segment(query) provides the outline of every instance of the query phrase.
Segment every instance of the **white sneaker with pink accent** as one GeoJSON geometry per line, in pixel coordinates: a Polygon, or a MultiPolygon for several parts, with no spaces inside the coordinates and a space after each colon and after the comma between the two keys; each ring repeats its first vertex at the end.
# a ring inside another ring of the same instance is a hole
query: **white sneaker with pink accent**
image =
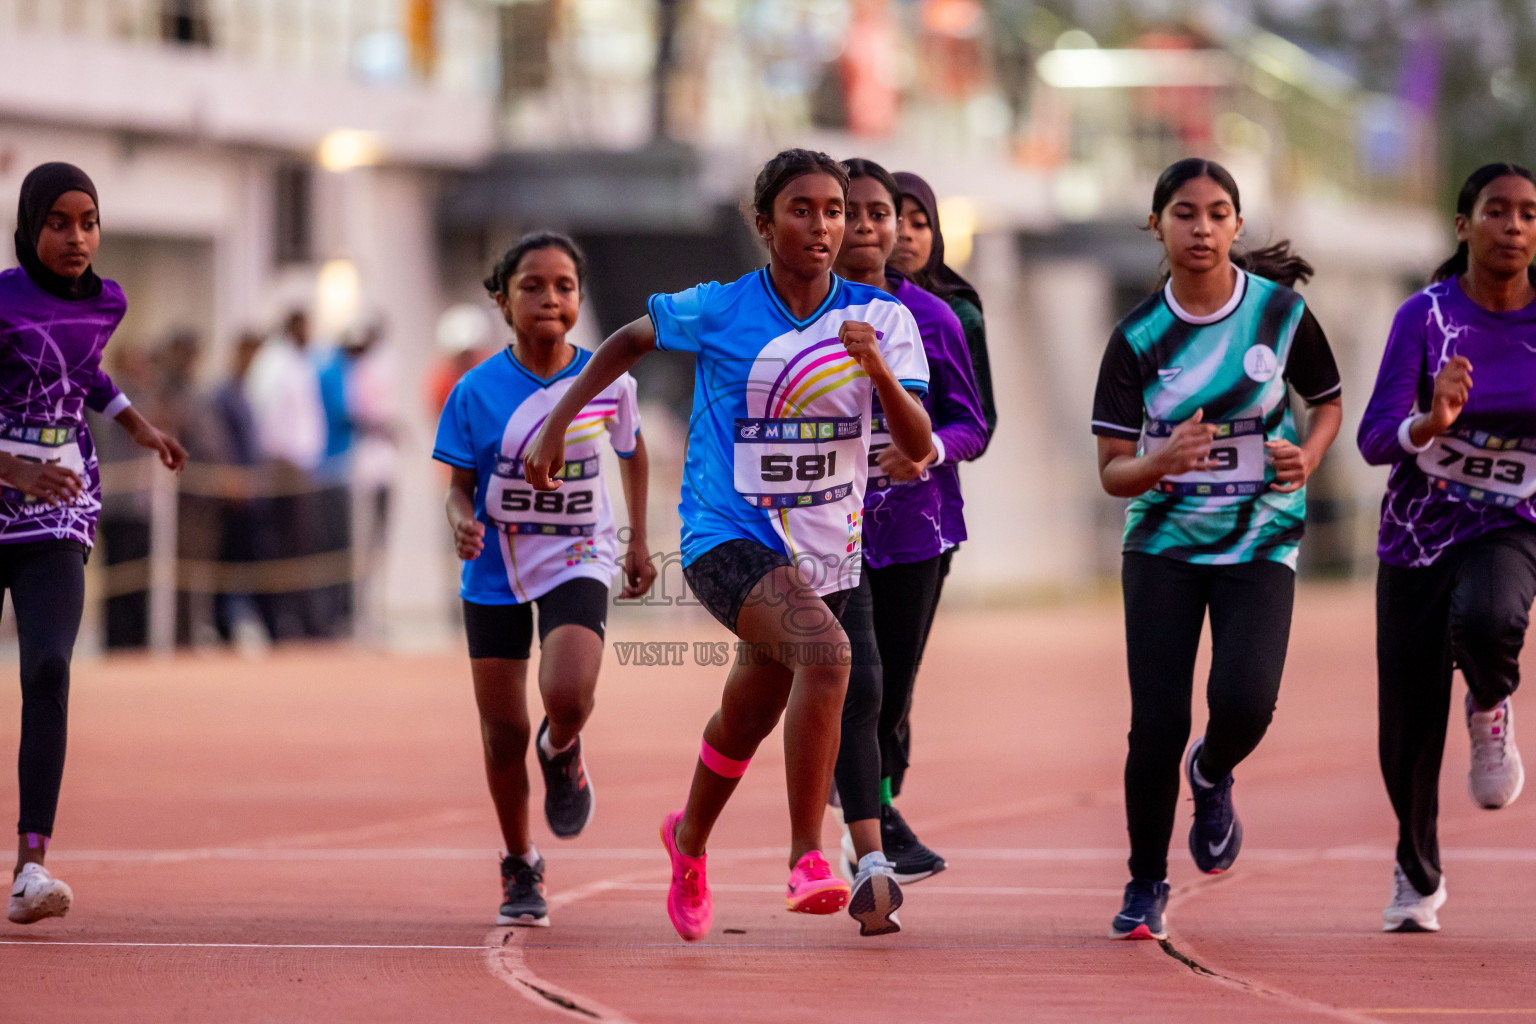
{"type": "Polygon", "coordinates": [[[1517,798],[1523,788],[1524,778],[1523,765],[1515,743],[1511,702],[1507,697],[1493,708],[1485,711],[1477,708],[1469,694],[1466,701],[1466,716],[1471,746],[1471,766],[1469,774],[1469,790],[1474,801],[1483,808],[1496,809],[1507,806],[1517,798]]]}

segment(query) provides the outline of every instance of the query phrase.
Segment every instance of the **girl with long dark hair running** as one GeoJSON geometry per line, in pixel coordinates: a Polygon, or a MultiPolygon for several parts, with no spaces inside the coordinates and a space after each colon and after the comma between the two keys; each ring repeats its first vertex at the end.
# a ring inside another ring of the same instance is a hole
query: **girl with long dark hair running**
{"type": "Polygon", "coordinates": [[[1505,807],[1520,794],[1525,773],[1514,742],[1511,697],[1519,683],[1519,662],[1536,588],[1536,289],[1530,268],[1536,253],[1536,185],[1529,170],[1512,164],[1489,164],[1473,172],[1460,191],[1454,219],[1459,248],[1433,275],[1433,283],[1406,300],[1395,317],[1376,383],[1359,429],[1358,446],[1369,463],[1392,466],[1382,507],[1377,588],[1377,639],[1380,764],[1399,827],[1392,896],[1382,918],[1386,931],[1434,931],[1447,893],[1437,845],[1438,787],[1450,706],[1453,669],[1460,667],[1468,687],[1463,712],[1471,743],[1470,793],[1475,804],[1490,809],[1505,807]]]}
{"type": "Polygon", "coordinates": [[[73,900],[71,889],[43,866],[54,826],[65,758],[70,663],[84,605],[84,564],[93,544],[102,501],[96,450],[83,413],[87,408],[119,423],[136,444],[155,451],[167,469],[180,472],[187,455],[178,442],[146,421],[100,367],[103,348],[126,312],[126,299],[116,283],[99,277],[91,267],[101,239],[99,203],[93,182],[81,169],[65,163],[47,163],[32,170],[22,182],[14,243],[20,266],[0,273],[0,587],[9,589],[16,613],[23,701],[19,760],[20,808],[18,854],[8,911],[9,920],[22,924],[66,914],[73,900]]]}
{"type": "Polygon", "coordinates": [[[1239,187],[1225,169],[1210,160],[1186,159],[1167,167],[1155,185],[1148,225],[1167,255],[1169,279],[1117,325],[1103,357],[1093,409],[1101,484],[1110,495],[1130,499],[1124,536],[1122,573],[1132,716],[1125,776],[1131,878],[1110,932],[1118,939],[1166,937],[1167,855],[1178,801],[1180,754],[1190,733],[1193,675],[1204,619],[1210,615],[1213,658],[1206,690],[1209,716],[1205,734],[1190,746],[1182,766],[1196,805],[1188,846],[1199,870],[1215,874],[1231,868],[1244,839],[1232,802],[1233,769],[1261,742],[1273,715],[1288,645],[1298,547],[1304,530],[1305,485],[1336,436],[1341,420],[1340,380],[1327,339],[1301,298],[1287,286],[1310,277],[1313,269],[1283,243],[1244,254],[1232,250],[1242,225],[1239,187]],[[1293,392],[1308,405],[1304,432],[1298,432],[1290,409],[1293,392]]]}

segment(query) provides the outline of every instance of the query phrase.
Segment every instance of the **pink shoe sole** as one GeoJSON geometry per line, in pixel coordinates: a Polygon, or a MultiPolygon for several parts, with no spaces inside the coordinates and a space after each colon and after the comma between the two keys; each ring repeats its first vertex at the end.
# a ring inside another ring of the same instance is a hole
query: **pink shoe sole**
{"type": "Polygon", "coordinates": [[[836,879],[830,879],[822,883],[816,888],[794,894],[786,898],[786,905],[789,912],[823,915],[833,914],[843,909],[848,903],[850,896],[850,889],[846,883],[836,879]]]}

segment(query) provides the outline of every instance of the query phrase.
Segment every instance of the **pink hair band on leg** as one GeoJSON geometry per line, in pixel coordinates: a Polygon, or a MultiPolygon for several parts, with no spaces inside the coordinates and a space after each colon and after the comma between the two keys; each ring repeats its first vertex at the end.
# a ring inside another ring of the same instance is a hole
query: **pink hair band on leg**
{"type": "Polygon", "coordinates": [[[725,778],[740,778],[745,772],[752,759],[737,760],[726,757],[713,748],[705,738],[701,744],[700,759],[709,770],[725,778]]]}

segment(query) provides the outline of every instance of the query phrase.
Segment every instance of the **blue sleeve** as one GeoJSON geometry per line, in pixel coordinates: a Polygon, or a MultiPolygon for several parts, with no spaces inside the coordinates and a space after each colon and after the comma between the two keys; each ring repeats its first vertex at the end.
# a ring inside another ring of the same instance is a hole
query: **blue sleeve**
{"type": "Polygon", "coordinates": [[[434,444],[433,459],[458,468],[474,470],[478,468],[463,406],[466,392],[463,379],[452,390],[441,415],[434,444]]]}
{"type": "Polygon", "coordinates": [[[648,299],[648,309],[655,331],[657,349],[674,351],[699,352],[701,345],[701,324],[708,302],[722,286],[711,281],[677,293],[655,293],[648,299]]]}

